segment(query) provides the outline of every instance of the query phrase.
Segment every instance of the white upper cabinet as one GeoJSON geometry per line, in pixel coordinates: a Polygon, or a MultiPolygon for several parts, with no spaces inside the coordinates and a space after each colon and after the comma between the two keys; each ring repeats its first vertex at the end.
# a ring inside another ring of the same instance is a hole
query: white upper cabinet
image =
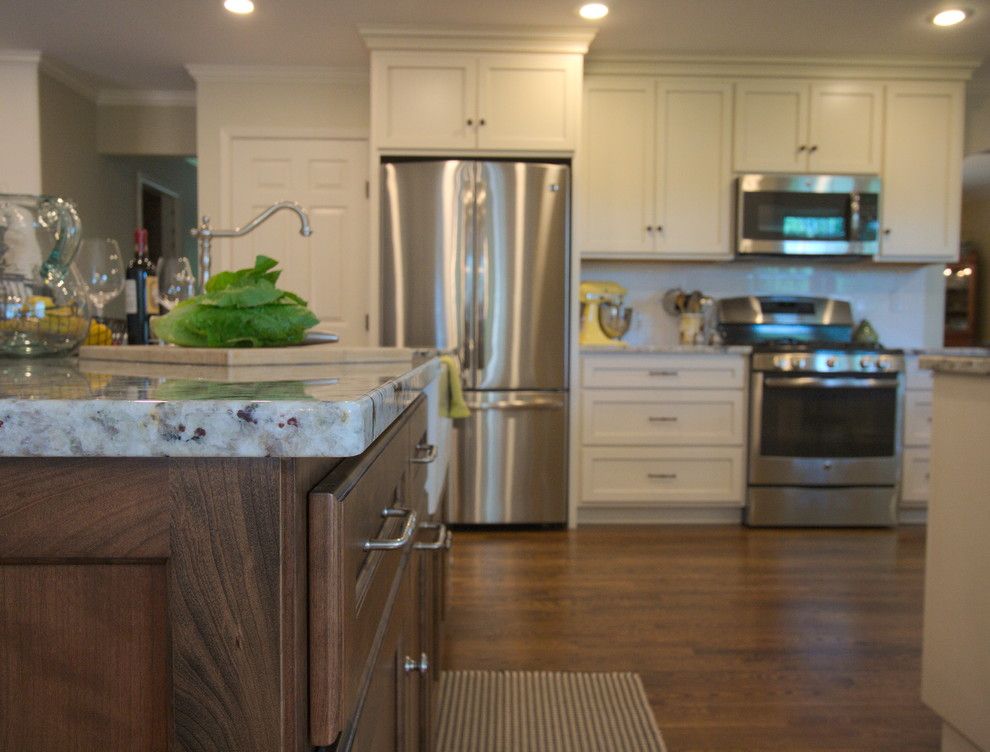
{"type": "Polygon", "coordinates": [[[656,114],[656,207],[654,228],[655,248],[661,256],[680,258],[726,258],[731,256],[730,224],[732,200],[731,149],[732,84],[727,82],[701,79],[661,80],[657,85],[656,114]]]}
{"type": "Polygon", "coordinates": [[[880,84],[842,81],[816,83],[788,80],[752,80],[738,83],[736,91],[734,169],[740,172],[880,173],[881,163],[882,108],[883,104],[882,88],[880,84]]]}
{"type": "Polygon", "coordinates": [[[808,171],[814,173],[856,173],[877,174],[881,171],[883,112],[883,89],[880,84],[859,82],[812,83],[809,96],[808,171]]]}
{"type": "Polygon", "coordinates": [[[805,170],[806,162],[808,88],[806,84],[790,81],[769,80],[743,82],[736,85],[735,112],[734,167],[737,172],[792,172],[805,170]]]}
{"type": "Polygon", "coordinates": [[[574,222],[581,252],[589,253],[648,253],[654,250],[654,237],[646,228],[653,225],[654,137],[655,82],[653,78],[589,77],[585,84],[583,129],[579,163],[575,168],[577,210],[574,222]]]}
{"type": "Polygon", "coordinates": [[[473,121],[477,107],[477,77],[474,59],[446,54],[412,53],[394,53],[386,56],[377,56],[373,68],[373,118],[378,128],[378,142],[380,146],[415,146],[419,148],[472,148],[476,141],[476,129],[473,121]]]}
{"type": "Polygon", "coordinates": [[[378,148],[539,151],[574,151],[578,126],[581,88],[582,56],[578,54],[468,54],[456,52],[382,52],[372,56],[372,116],[378,148]]]}
{"type": "Polygon", "coordinates": [[[881,222],[883,228],[879,259],[895,261],[945,261],[957,259],[959,250],[961,199],[961,174],[963,151],[963,84],[940,82],[899,82],[887,84],[881,222]]]}
{"type": "Polygon", "coordinates": [[[499,54],[478,57],[477,146],[482,149],[571,150],[575,148],[580,115],[579,111],[582,64],[580,56],[555,54],[499,54]]]}
{"type": "Polygon", "coordinates": [[[641,77],[600,76],[586,78],[582,147],[576,173],[578,210],[576,220],[578,244],[583,254],[598,256],[685,259],[730,257],[732,83],[711,79],[661,79],[641,77]]]}

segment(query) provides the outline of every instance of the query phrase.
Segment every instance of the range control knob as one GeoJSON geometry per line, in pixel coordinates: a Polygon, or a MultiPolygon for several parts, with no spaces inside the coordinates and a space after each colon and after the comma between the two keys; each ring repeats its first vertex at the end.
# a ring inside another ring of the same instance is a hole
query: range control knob
{"type": "Polygon", "coordinates": [[[883,371],[887,371],[890,367],[890,363],[887,359],[881,358],[877,360],[876,366],[878,370],[883,371]]]}
{"type": "Polygon", "coordinates": [[[789,361],[785,356],[777,355],[772,358],[772,363],[775,368],[779,370],[787,370],[790,365],[789,361]]]}
{"type": "Polygon", "coordinates": [[[837,361],[833,355],[827,358],[825,363],[828,368],[835,368],[837,361]]]}
{"type": "Polygon", "coordinates": [[[798,369],[803,370],[807,368],[807,359],[802,357],[795,360],[794,363],[798,369]]]}
{"type": "Polygon", "coordinates": [[[871,358],[867,357],[862,357],[859,362],[860,369],[866,370],[873,366],[875,362],[871,358]]]}

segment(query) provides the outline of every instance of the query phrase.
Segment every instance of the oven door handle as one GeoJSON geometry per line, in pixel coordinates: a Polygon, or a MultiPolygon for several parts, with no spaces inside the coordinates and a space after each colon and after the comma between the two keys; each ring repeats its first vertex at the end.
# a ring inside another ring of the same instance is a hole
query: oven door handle
{"type": "Polygon", "coordinates": [[[841,378],[829,377],[825,378],[815,377],[769,377],[764,380],[764,387],[805,388],[836,387],[851,388],[883,388],[896,389],[899,383],[897,378],[841,378]]]}

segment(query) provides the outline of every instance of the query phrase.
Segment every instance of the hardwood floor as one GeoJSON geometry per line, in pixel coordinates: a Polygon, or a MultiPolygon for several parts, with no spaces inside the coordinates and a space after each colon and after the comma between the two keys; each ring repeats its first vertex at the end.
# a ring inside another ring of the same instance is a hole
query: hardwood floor
{"type": "Polygon", "coordinates": [[[670,752],[935,752],[939,747],[939,723],[919,698],[924,554],[924,527],[906,527],[899,530],[756,530],[737,527],[586,527],[576,531],[457,531],[452,552],[446,669],[634,670],[640,674],[670,752]]]}

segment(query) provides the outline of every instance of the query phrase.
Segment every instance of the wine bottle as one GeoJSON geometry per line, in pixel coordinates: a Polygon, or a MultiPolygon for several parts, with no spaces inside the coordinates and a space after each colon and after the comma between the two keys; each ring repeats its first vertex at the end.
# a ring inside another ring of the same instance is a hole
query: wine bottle
{"type": "Polygon", "coordinates": [[[146,229],[140,228],[135,231],[135,256],[126,269],[125,294],[128,344],[148,344],[150,340],[150,315],[158,308],[154,297],[155,275],[155,268],[148,257],[148,234],[146,229]]]}

